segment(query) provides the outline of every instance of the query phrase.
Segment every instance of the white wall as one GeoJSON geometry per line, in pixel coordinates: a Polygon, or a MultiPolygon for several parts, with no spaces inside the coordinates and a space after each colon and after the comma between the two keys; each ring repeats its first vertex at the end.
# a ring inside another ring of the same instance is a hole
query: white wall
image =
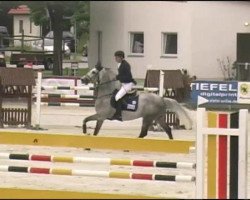
{"type": "MultiPolygon", "coordinates": [[[[30,34],[30,19],[29,15],[14,15],[13,18],[13,25],[14,35],[21,35],[21,33],[19,31],[19,20],[23,20],[23,23],[24,35],[35,36],[40,36],[40,26],[36,26],[32,21],[32,31],[30,34]]],[[[21,45],[21,42],[18,40],[17,40],[14,42],[15,46],[21,45]]],[[[32,38],[24,38],[27,39],[34,39],[32,38]]]]}
{"type": "Polygon", "coordinates": [[[236,59],[236,34],[239,32],[250,32],[250,27],[244,27],[244,22],[250,22],[250,2],[228,1],[184,1],[180,2],[174,1],[149,1],[145,2],[141,1],[114,1],[96,2],[92,1],[91,6],[90,47],[89,56],[90,66],[95,66],[97,59],[97,30],[103,30],[103,44],[102,48],[103,54],[102,58],[104,66],[116,66],[113,56],[114,51],[120,49],[125,51],[126,58],[131,65],[133,74],[135,78],[145,78],[146,68],[149,65],[156,69],[180,69],[184,68],[188,69],[190,75],[195,75],[199,78],[220,79],[224,78],[220,70],[217,59],[225,59],[228,55],[233,63],[236,59]],[[178,58],[161,58],[161,32],[178,32],[178,58]],[[129,57],[129,31],[144,31],[144,57],[129,57]]]}
{"type": "Polygon", "coordinates": [[[90,3],[90,17],[91,21],[90,26],[90,42],[88,58],[89,62],[89,66],[92,67],[97,63],[98,56],[97,55],[98,50],[97,31],[102,31],[102,62],[103,66],[108,67],[116,67],[116,64],[114,60],[114,52],[119,49],[123,49],[124,33],[123,15],[124,11],[123,2],[119,1],[115,1],[111,2],[108,1],[104,2],[98,1],[94,1],[90,3]]]}
{"type": "Polygon", "coordinates": [[[144,57],[128,57],[127,59],[131,64],[133,71],[134,76],[140,78],[144,78],[147,70],[141,70],[150,65],[155,69],[165,69],[188,68],[190,65],[190,58],[189,53],[190,39],[190,18],[188,14],[188,8],[186,2],[177,2],[155,1],[149,1],[145,2],[141,1],[125,1],[125,29],[126,37],[125,41],[126,51],[128,55],[129,49],[129,31],[144,31],[144,57]],[[162,32],[177,32],[178,36],[178,58],[166,58],[161,57],[162,41],[162,32]]]}
{"type": "Polygon", "coordinates": [[[217,58],[226,60],[227,55],[233,63],[236,59],[236,52],[237,32],[250,32],[250,27],[245,27],[243,23],[247,21],[250,22],[250,2],[226,1],[197,1],[193,1],[189,3],[192,10],[191,12],[192,16],[192,22],[191,26],[192,32],[192,55],[191,53],[192,66],[191,64],[192,73],[197,75],[199,79],[200,78],[209,78],[218,79],[223,77],[222,73],[219,68],[217,58]]]}

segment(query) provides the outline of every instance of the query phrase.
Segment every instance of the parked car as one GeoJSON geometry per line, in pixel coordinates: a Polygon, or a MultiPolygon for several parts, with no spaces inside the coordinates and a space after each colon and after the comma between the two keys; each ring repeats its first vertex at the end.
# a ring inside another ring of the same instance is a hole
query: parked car
{"type": "MultiPolygon", "coordinates": [[[[63,40],[68,46],[69,47],[71,52],[75,52],[75,38],[73,34],[71,32],[67,31],[63,31],[63,40]]],[[[45,36],[49,38],[53,38],[54,36],[53,31],[51,31],[45,36]]]]}
{"type": "MultiPolygon", "coordinates": [[[[53,54],[54,46],[54,39],[44,39],[44,51],[46,51],[50,54],[53,54]]],[[[43,50],[43,40],[37,40],[32,43],[32,47],[38,50],[43,50]]],[[[64,44],[64,48],[62,44],[62,50],[66,51],[65,52],[65,55],[70,55],[71,52],[70,49],[66,43],[64,44]]]]}
{"type": "Polygon", "coordinates": [[[3,26],[0,26],[0,48],[8,47],[9,45],[9,40],[7,39],[2,38],[4,37],[8,37],[9,35],[7,27],[3,26]]]}

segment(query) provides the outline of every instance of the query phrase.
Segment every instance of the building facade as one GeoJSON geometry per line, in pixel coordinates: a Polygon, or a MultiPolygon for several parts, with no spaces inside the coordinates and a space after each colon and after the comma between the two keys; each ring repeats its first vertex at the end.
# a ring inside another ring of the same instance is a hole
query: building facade
{"type": "Polygon", "coordinates": [[[223,74],[217,59],[224,60],[226,63],[228,58],[232,64],[236,60],[237,38],[237,33],[244,33],[250,31],[250,26],[244,26],[244,22],[250,22],[250,3],[242,1],[149,1],[145,2],[141,1],[96,1],[90,2],[90,35],[89,58],[89,67],[95,66],[99,58],[105,67],[115,68],[116,66],[113,55],[116,50],[125,50],[126,58],[131,65],[133,74],[137,78],[145,78],[147,69],[187,69],[190,75],[196,75],[198,79],[224,79],[223,74]]]}
{"type": "MultiPolygon", "coordinates": [[[[30,11],[29,7],[25,5],[21,5],[21,6],[11,9],[8,13],[8,14],[13,15],[13,32],[14,36],[21,35],[22,35],[22,29],[25,36],[34,36],[41,37],[41,27],[34,24],[30,18],[30,11]]],[[[19,46],[21,45],[21,41],[19,40],[15,40],[14,42],[14,46],[19,46]]],[[[33,38],[24,38],[27,39],[35,39],[33,38]]],[[[22,37],[17,37],[20,38],[22,37]]],[[[27,41],[26,44],[27,46],[27,41]]]]}

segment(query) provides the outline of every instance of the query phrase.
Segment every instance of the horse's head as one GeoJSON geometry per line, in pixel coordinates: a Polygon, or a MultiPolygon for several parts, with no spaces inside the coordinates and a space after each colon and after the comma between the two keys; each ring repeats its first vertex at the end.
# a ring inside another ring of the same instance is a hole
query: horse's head
{"type": "Polygon", "coordinates": [[[99,73],[103,68],[104,67],[102,67],[100,62],[98,62],[96,66],[92,69],[85,75],[82,77],[81,78],[81,82],[84,84],[88,84],[90,82],[95,82],[97,80],[99,73]]]}

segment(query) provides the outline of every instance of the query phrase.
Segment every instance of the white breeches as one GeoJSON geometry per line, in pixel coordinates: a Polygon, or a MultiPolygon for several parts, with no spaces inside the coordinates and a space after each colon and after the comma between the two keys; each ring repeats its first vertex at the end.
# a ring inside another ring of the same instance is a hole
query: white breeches
{"type": "Polygon", "coordinates": [[[128,83],[122,83],[121,89],[118,91],[115,97],[116,102],[117,101],[123,97],[127,92],[131,91],[131,90],[134,85],[134,83],[132,82],[128,83]]]}

